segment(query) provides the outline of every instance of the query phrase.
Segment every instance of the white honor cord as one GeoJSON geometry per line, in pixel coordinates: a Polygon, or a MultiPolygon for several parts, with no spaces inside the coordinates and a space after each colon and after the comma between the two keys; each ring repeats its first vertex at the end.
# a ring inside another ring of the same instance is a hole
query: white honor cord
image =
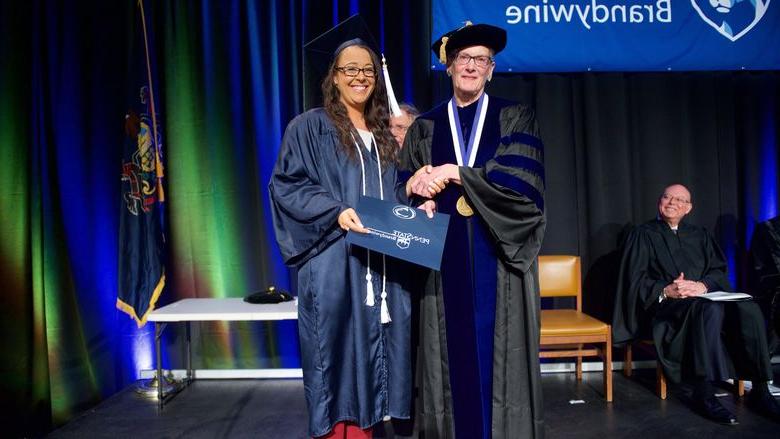
{"type": "MultiPolygon", "coordinates": [[[[391,321],[386,301],[387,294],[386,291],[386,265],[385,256],[382,255],[383,268],[381,297],[382,301],[380,315],[381,323],[388,323],[391,321]]],[[[373,307],[375,302],[370,264],[370,250],[367,250],[366,286],[367,292],[365,301],[367,306],[373,307]]],[[[380,194],[380,199],[384,200],[383,193],[383,187],[381,163],[378,146],[373,134],[371,132],[371,140],[377,155],[377,164],[380,194]]],[[[366,180],[364,160],[360,144],[355,138],[353,133],[353,140],[359,155],[361,166],[362,190],[362,195],[366,196],[366,180]]]]}
{"type": "MultiPolygon", "coordinates": [[[[387,299],[386,284],[386,262],[385,255],[382,253],[382,284],[381,299],[380,320],[382,324],[385,324],[391,322],[386,297],[387,299]]],[[[381,161],[378,144],[376,141],[372,131],[371,137],[375,151],[376,149],[378,175],[380,192],[380,199],[384,201],[383,190],[383,181],[382,176],[381,161]]]]}

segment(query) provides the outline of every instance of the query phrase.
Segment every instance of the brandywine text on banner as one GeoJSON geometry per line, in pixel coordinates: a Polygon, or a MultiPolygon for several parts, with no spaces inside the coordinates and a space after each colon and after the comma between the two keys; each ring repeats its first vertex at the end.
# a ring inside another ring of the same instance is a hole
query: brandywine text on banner
{"type": "MultiPolygon", "coordinates": [[[[763,70],[780,68],[780,0],[485,0],[477,2],[469,0],[433,0],[433,35],[440,35],[467,22],[496,24],[507,30],[509,45],[496,59],[497,71],[514,72],[613,71],[763,70]]],[[[432,55],[432,69],[445,69],[432,55]]]]}

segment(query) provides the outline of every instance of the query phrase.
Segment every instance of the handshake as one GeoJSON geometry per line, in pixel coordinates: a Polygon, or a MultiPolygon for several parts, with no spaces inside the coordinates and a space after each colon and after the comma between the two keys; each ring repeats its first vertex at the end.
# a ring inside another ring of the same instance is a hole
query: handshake
{"type": "MultiPolygon", "coordinates": [[[[429,218],[433,218],[433,215],[436,210],[436,203],[431,199],[442,191],[450,182],[460,184],[460,180],[459,167],[453,164],[447,164],[435,167],[428,165],[424,166],[417,170],[411,178],[406,182],[406,195],[408,197],[414,194],[428,199],[418,206],[419,209],[424,210],[429,218]]],[[[354,208],[347,208],[340,213],[337,220],[338,226],[346,231],[352,231],[360,233],[368,233],[368,229],[364,227],[354,208]]]]}
{"type": "Polygon", "coordinates": [[[407,196],[411,196],[412,194],[431,199],[439,193],[451,182],[460,184],[459,167],[453,164],[447,164],[435,167],[428,165],[422,167],[414,173],[414,175],[407,181],[406,188],[406,192],[407,196]]]}
{"type": "Polygon", "coordinates": [[[436,208],[435,202],[432,199],[444,189],[448,183],[452,183],[461,184],[460,180],[459,167],[453,164],[447,164],[435,167],[428,165],[424,166],[417,170],[411,178],[407,181],[406,188],[406,192],[407,196],[415,195],[429,199],[417,207],[426,211],[427,217],[432,218],[436,208]]]}

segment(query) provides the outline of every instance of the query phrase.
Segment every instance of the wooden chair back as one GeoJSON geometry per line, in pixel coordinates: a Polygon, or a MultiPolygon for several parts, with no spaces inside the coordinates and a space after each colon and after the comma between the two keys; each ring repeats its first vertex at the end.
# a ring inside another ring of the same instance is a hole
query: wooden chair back
{"type": "Polygon", "coordinates": [[[582,311],[581,267],[579,256],[567,255],[544,255],[539,257],[539,271],[540,293],[541,297],[576,297],[576,310],[582,311]]]}

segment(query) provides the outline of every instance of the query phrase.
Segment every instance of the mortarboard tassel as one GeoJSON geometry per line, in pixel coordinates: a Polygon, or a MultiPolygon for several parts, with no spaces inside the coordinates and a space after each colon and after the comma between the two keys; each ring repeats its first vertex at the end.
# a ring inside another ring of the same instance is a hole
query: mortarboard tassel
{"type": "Polygon", "coordinates": [[[388,105],[391,115],[395,117],[399,117],[403,115],[396,99],[390,79],[389,73],[384,55],[382,53],[382,67],[384,79],[385,82],[388,100],[388,105]]]}

